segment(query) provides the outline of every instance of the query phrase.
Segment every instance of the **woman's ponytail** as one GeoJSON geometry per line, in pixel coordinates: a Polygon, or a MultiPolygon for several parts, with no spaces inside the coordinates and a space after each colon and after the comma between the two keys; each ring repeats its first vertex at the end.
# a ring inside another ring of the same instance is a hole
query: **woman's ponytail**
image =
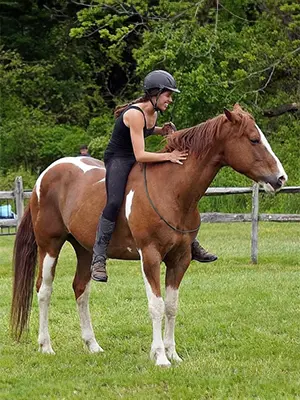
{"type": "Polygon", "coordinates": [[[141,103],[145,102],[149,100],[149,96],[148,94],[144,94],[144,95],[134,100],[133,101],[126,104],[117,106],[114,111],[114,115],[115,119],[119,117],[124,110],[130,106],[137,103],[141,103]]]}

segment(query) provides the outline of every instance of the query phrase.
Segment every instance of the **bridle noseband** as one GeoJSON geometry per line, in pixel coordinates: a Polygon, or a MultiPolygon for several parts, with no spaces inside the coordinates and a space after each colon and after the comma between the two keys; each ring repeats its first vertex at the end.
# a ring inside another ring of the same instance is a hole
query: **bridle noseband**
{"type": "Polygon", "coordinates": [[[173,226],[167,221],[164,218],[159,212],[158,210],[153,203],[152,199],[150,197],[147,184],[146,172],[146,168],[147,164],[145,163],[144,162],[143,167],[144,183],[145,187],[146,195],[153,209],[156,213],[165,223],[167,225],[172,229],[177,232],[184,234],[187,233],[191,233],[199,231],[200,225],[195,229],[189,230],[182,230],[177,228],[173,226]]]}

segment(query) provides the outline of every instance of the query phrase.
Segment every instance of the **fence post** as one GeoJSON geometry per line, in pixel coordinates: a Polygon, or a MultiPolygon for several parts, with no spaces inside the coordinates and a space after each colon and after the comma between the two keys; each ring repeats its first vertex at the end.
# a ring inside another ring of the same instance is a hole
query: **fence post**
{"type": "Polygon", "coordinates": [[[18,177],[16,177],[15,182],[15,190],[14,190],[16,206],[17,222],[17,229],[19,226],[24,213],[23,193],[23,184],[22,177],[20,176],[18,177]]]}
{"type": "Polygon", "coordinates": [[[255,183],[254,184],[252,190],[252,224],[251,245],[251,259],[252,263],[257,264],[258,256],[258,231],[259,209],[259,184],[255,183]]]}

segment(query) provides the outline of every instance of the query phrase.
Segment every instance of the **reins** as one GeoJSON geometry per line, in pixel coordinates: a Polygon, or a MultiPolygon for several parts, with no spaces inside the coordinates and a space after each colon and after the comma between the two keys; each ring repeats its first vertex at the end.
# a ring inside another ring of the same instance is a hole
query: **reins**
{"type": "Polygon", "coordinates": [[[183,234],[187,233],[191,233],[199,231],[200,225],[195,229],[189,230],[182,230],[177,228],[173,226],[160,214],[158,210],[155,206],[151,198],[150,197],[147,184],[146,169],[146,163],[144,163],[143,168],[144,182],[146,194],[150,204],[155,212],[165,223],[167,225],[172,229],[177,232],[179,232],[183,234]]]}

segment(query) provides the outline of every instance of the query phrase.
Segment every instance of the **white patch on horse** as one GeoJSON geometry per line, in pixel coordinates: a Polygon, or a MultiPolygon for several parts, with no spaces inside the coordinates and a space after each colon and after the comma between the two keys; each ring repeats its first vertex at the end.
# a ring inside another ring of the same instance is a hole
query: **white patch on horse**
{"type": "Polygon", "coordinates": [[[151,347],[150,355],[151,359],[156,360],[156,365],[161,366],[167,367],[171,365],[169,361],[166,356],[164,344],[162,338],[162,320],[165,310],[165,305],[163,300],[161,297],[157,297],[153,292],[144,271],[142,251],[140,249],[136,249],[140,255],[142,275],[143,275],[148,301],[148,306],[150,315],[152,320],[153,332],[153,339],[151,347]]]}
{"type": "Polygon", "coordinates": [[[105,182],[105,178],[102,178],[102,179],[96,182],[95,183],[95,184],[104,183],[105,182]]]}
{"type": "Polygon", "coordinates": [[[142,275],[143,277],[146,290],[148,300],[152,293],[152,290],[150,285],[145,275],[143,265],[143,260],[142,251],[139,249],[137,249],[138,252],[140,256],[141,266],[142,275]]]}
{"type": "Polygon", "coordinates": [[[255,125],[260,135],[262,144],[264,145],[267,150],[275,160],[277,165],[278,171],[278,173],[277,178],[284,177],[285,180],[287,180],[287,175],[280,161],[273,151],[270,145],[265,136],[257,124],[255,125]]]}
{"type": "Polygon", "coordinates": [[[85,173],[91,170],[92,169],[105,169],[103,166],[91,165],[84,163],[83,160],[86,160],[86,157],[65,157],[54,162],[41,173],[36,182],[35,189],[36,187],[36,193],[39,201],[40,199],[40,188],[42,180],[46,173],[55,166],[61,164],[72,164],[78,167],[85,173]]]}
{"type": "Polygon", "coordinates": [[[84,291],[81,296],[77,300],[77,304],[80,321],[82,336],[82,338],[86,344],[88,348],[91,353],[103,352],[103,349],[100,347],[95,338],[94,332],[92,327],[89,309],[89,301],[90,285],[90,281],[86,286],[84,291]]]}
{"type": "Polygon", "coordinates": [[[129,220],[129,217],[131,213],[132,204],[133,200],[134,192],[135,191],[131,190],[130,191],[126,197],[125,210],[125,215],[127,220],[129,220]]]}
{"type": "Polygon", "coordinates": [[[50,354],[54,354],[51,344],[50,337],[48,329],[48,313],[50,301],[52,290],[53,276],[52,269],[55,263],[56,259],[46,254],[46,255],[43,261],[42,276],[42,283],[38,293],[39,313],[39,332],[38,341],[40,348],[41,352],[50,354]]]}
{"type": "Polygon", "coordinates": [[[127,250],[130,252],[134,251],[129,247],[127,247],[127,250]]]}

